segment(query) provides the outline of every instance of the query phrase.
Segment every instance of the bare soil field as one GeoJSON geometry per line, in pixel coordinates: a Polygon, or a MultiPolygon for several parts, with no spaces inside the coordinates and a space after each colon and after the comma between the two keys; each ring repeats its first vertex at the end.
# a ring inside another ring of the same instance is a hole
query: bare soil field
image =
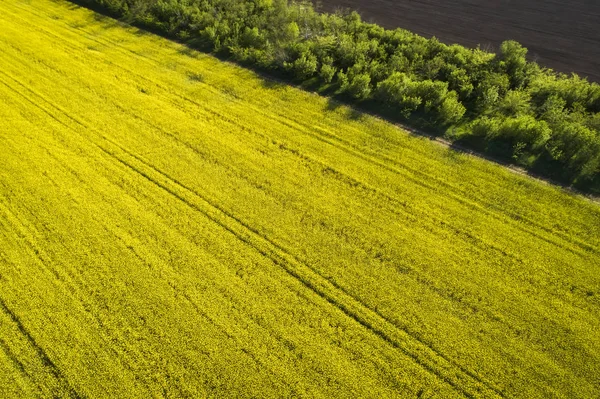
{"type": "Polygon", "coordinates": [[[531,59],[556,70],[569,73],[574,72],[587,77],[592,81],[600,82],[600,2],[596,0],[574,0],[567,2],[556,0],[417,0],[319,0],[319,9],[333,11],[339,8],[348,8],[359,11],[365,21],[375,22],[389,28],[401,27],[428,37],[434,36],[446,43],[458,43],[468,46],[475,46],[480,44],[482,48],[496,51],[503,40],[512,39],[518,41],[528,48],[531,59]]]}

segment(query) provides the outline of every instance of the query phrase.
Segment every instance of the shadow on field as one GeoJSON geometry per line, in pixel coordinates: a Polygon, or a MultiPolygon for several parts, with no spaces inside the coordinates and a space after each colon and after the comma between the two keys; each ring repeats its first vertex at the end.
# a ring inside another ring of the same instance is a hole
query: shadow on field
{"type": "Polygon", "coordinates": [[[512,150],[503,142],[486,142],[482,139],[475,136],[465,136],[452,142],[448,146],[449,154],[447,154],[447,158],[460,161],[460,154],[468,154],[503,166],[519,174],[528,176],[537,180],[545,182],[561,188],[566,192],[583,195],[598,202],[600,193],[597,183],[590,185],[590,187],[583,189],[568,183],[571,177],[565,173],[564,168],[557,162],[551,159],[539,158],[532,162],[528,169],[516,165],[513,158],[505,156],[512,150]]]}
{"type": "Polygon", "coordinates": [[[347,113],[347,117],[351,120],[359,120],[363,119],[364,115],[364,113],[354,108],[349,108],[347,113]]]}
{"type": "Polygon", "coordinates": [[[343,104],[339,101],[337,101],[330,97],[327,98],[327,103],[326,110],[329,111],[335,111],[341,107],[342,107],[343,104]]]}
{"type": "Polygon", "coordinates": [[[354,121],[362,119],[365,115],[365,110],[362,111],[354,106],[351,106],[344,102],[344,100],[330,95],[327,99],[327,105],[325,108],[326,111],[335,111],[346,108],[346,112],[342,114],[350,120],[354,120],[354,121]]]}
{"type": "Polygon", "coordinates": [[[116,20],[103,14],[97,13],[93,13],[93,17],[95,21],[100,22],[104,25],[111,26],[119,26],[119,22],[116,20]]]}
{"type": "Polygon", "coordinates": [[[261,78],[261,85],[263,88],[270,89],[277,89],[288,86],[289,85],[281,81],[273,79],[269,79],[264,72],[259,73],[259,74],[261,78]]]}
{"type": "Polygon", "coordinates": [[[198,51],[191,47],[186,46],[184,47],[183,47],[177,51],[179,55],[180,54],[191,58],[197,59],[198,57],[198,51]]]}
{"type": "Polygon", "coordinates": [[[95,12],[94,20],[101,24],[102,28],[106,30],[110,30],[118,28],[127,27],[128,25],[122,22],[116,20],[112,18],[96,13],[95,12]]]}

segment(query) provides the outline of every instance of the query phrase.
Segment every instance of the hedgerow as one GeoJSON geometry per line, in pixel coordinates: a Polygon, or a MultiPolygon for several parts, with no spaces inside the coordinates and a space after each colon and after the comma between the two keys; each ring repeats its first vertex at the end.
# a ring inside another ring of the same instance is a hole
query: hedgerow
{"type": "Polygon", "coordinates": [[[200,48],[230,57],[236,61],[343,98],[376,112],[440,134],[505,158],[550,177],[588,188],[600,183],[600,86],[578,76],[559,73],[527,60],[527,49],[515,41],[505,41],[497,53],[440,43],[436,38],[428,39],[402,29],[388,30],[374,24],[363,22],[357,12],[319,13],[310,3],[283,0],[75,0],[86,5],[99,6],[116,16],[200,48]]]}

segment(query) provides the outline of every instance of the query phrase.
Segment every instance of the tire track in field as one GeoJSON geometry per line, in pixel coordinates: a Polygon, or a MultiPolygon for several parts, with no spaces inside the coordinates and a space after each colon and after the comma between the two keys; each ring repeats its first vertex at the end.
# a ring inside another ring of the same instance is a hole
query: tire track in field
{"type": "Polygon", "coordinates": [[[10,361],[13,365],[13,367],[17,369],[22,375],[35,385],[39,392],[39,386],[36,382],[34,378],[27,372],[24,365],[18,358],[15,353],[11,350],[9,346],[4,340],[5,339],[0,338],[0,348],[10,361]]]}
{"type": "MultiPolygon", "coordinates": [[[[407,334],[412,335],[405,327],[398,326],[394,323],[390,321],[383,316],[377,312],[367,307],[371,311],[375,312],[379,316],[383,318],[389,323],[393,325],[397,328],[403,329],[407,334]]],[[[448,294],[436,287],[431,286],[430,288],[439,295],[447,299],[452,299],[448,294]]],[[[213,113],[220,118],[225,119],[231,123],[235,123],[235,121],[225,117],[212,110],[208,109],[207,111],[213,113]]],[[[89,128],[83,124],[64,112],[59,108],[51,104],[52,105],[63,113],[71,119],[72,119],[77,123],[87,128],[89,128]]],[[[352,179],[351,177],[343,175],[341,172],[337,172],[342,176],[346,176],[341,180],[346,180],[346,184],[348,182],[347,179],[352,179]]],[[[424,342],[420,342],[424,345],[428,346],[431,350],[435,351],[435,349],[431,347],[431,345],[424,342]]],[[[491,313],[490,317],[495,320],[499,318],[491,313]]],[[[352,183],[353,186],[363,184],[359,182],[352,183]]],[[[353,296],[345,291],[344,292],[348,295],[353,296]]],[[[471,373],[473,372],[467,371],[469,370],[463,369],[467,372],[471,373]]],[[[447,361],[454,363],[450,360],[446,358],[447,361]]],[[[455,363],[457,367],[461,367],[461,366],[455,363]]],[[[44,101],[49,102],[46,100],[40,96],[44,101]]],[[[338,289],[344,289],[338,286],[337,286],[338,289]]],[[[39,96],[35,91],[34,94],[39,96]]],[[[439,352],[438,355],[443,356],[439,352]]],[[[244,130],[248,130],[246,127],[244,130]]],[[[417,281],[421,281],[418,278],[417,281]]],[[[353,297],[355,299],[358,301],[357,299],[353,297]]],[[[461,304],[465,304],[461,302],[461,304]]],[[[105,137],[102,138],[106,139],[105,137]]]]}
{"type": "MultiPolygon", "coordinates": [[[[71,127],[63,122],[58,118],[52,115],[45,109],[38,104],[28,99],[27,99],[30,103],[52,117],[70,130],[73,130],[76,134],[80,135],[80,133],[76,131],[71,127]]],[[[189,296],[186,292],[179,291],[187,300],[199,313],[203,314],[205,313],[201,312],[196,304],[189,296]]],[[[244,346],[240,345],[240,347],[245,354],[255,361],[255,363],[264,367],[260,360],[257,359],[250,351],[244,350],[244,346]]],[[[86,126],[58,108],[57,109],[61,112],[80,125],[84,127],[86,126]]],[[[46,99],[42,97],[38,94],[30,90],[33,94],[39,97],[51,105],[46,99]]],[[[223,327],[223,331],[229,338],[233,338],[223,327]]],[[[285,339],[284,338],[276,337],[276,338],[284,343],[285,339]]],[[[96,146],[101,149],[103,149],[95,143],[91,142],[96,146]]],[[[21,95],[23,97],[19,92],[13,89],[16,93],[21,95]]],[[[89,142],[89,138],[82,137],[89,142]]],[[[234,235],[239,241],[239,236],[234,235]]],[[[220,325],[215,324],[216,328],[220,325]]],[[[82,183],[87,184],[85,183],[79,178],[82,183]]],[[[103,138],[107,141],[109,139],[103,138]]],[[[266,328],[265,327],[261,325],[262,328],[266,328]]],[[[171,287],[174,289],[176,287],[171,287]]],[[[239,342],[236,338],[235,340],[239,342]]]]}
{"type": "MultiPolygon", "coordinates": [[[[440,188],[425,182],[431,180],[447,188],[446,192],[453,200],[503,223],[509,223],[515,228],[551,244],[585,258],[585,253],[557,241],[553,238],[545,237],[539,233],[524,226],[510,216],[509,211],[504,212],[495,204],[480,198],[474,198],[475,202],[467,198],[466,192],[443,180],[397,161],[384,155],[373,153],[366,148],[358,147],[352,143],[328,132],[323,128],[309,125],[301,121],[291,121],[284,115],[280,114],[276,117],[267,113],[261,108],[248,104],[248,108],[268,119],[273,120],[301,133],[307,135],[341,150],[353,156],[399,175],[415,184],[434,192],[438,192],[440,188]],[[321,134],[311,132],[315,129],[322,132],[321,134]],[[414,175],[422,176],[424,179],[418,179],[414,175]],[[398,167],[407,171],[402,173],[398,167]],[[487,208],[495,209],[494,212],[487,208]],[[393,166],[385,163],[390,162],[393,166]]],[[[119,49],[123,53],[156,66],[163,66],[160,62],[150,57],[136,52],[119,43],[102,38],[92,37],[79,27],[72,27],[65,23],[65,29],[84,33],[86,39],[106,46],[111,45],[119,49]]],[[[525,222],[547,233],[550,237],[557,236],[563,240],[595,254],[600,254],[600,249],[560,232],[554,231],[530,218],[517,215],[525,222]]],[[[186,96],[173,92],[167,87],[136,72],[103,58],[102,61],[151,83],[165,92],[178,97],[208,111],[208,104],[201,104],[186,96]]],[[[251,133],[257,134],[256,132],[221,114],[211,109],[211,113],[251,133]]],[[[39,26],[34,27],[39,30],[54,37],[64,43],[64,38],[39,26]]],[[[221,91],[203,82],[198,82],[215,94],[222,95],[221,91]]],[[[70,42],[71,48],[79,48],[70,42]]],[[[41,15],[33,13],[40,18],[46,18],[41,15]]],[[[467,235],[471,233],[463,232],[467,235]]]]}
{"type": "Polygon", "coordinates": [[[461,370],[465,375],[455,375],[460,373],[450,369],[456,364],[448,366],[440,363],[451,361],[402,329],[406,337],[399,336],[397,326],[393,325],[382,316],[372,311],[358,300],[335,284],[326,279],[308,265],[304,264],[278,244],[263,236],[256,230],[206,198],[132,154],[120,148],[131,160],[128,161],[106,149],[100,148],[107,154],[126,167],[180,200],[191,208],[201,213],[243,242],[284,269],[289,274],[323,299],[337,308],[373,333],[411,358],[427,370],[459,391],[469,397],[476,397],[473,393],[463,387],[463,382],[477,393],[481,393],[481,388],[468,381],[473,379],[485,386],[484,392],[489,390],[501,395],[500,391],[482,380],[479,376],[465,370],[461,370]],[[434,352],[425,359],[413,352],[421,352],[420,348],[407,349],[406,344],[411,347],[410,339],[417,341],[421,345],[434,352]],[[194,196],[214,211],[204,209],[205,207],[196,203],[194,196]],[[439,369],[446,369],[445,373],[439,369]],[[442,361],[434,357],[440,357],[442,361]]]}
{"type": "Polygon", "coordinates": [[[87,397],[77,391],[55,363],[48,355],[42,346],[38,344],[35,339],[28,330],[17,315],[10,309],[4,300],[0,296],[0,311],[4,312],[10,319],[12,323],[16,326],[20,333],[25,339],[29,345],[33,348],[41,362],[49,372],[58,382],[62,391],[67,394],[69,398],[80,399],[87,397]]]}
{"type": "MultiPolygon", "coordinates": [[[[30,253],[29,255],[45,270],[51,273],[58,282],[70,293],[72,298],[82,303],[82,306],[86,313],[95,321],[96,325],[101,330],[110,331],[102,320],[96,313],[91,311],[93,307],[90,301],[85,299],[93,296],[93,291],[90,290],[83,281],[75,282],[76,277],[63,263],[62,268],[54,268],[50,266],[50,256],[46,254],[44,250],[40,249],[35,243],[35,239],[27,235],[27,228],[22,220],[13,215],[11,211],[0,201],[0,211],[4,210],[4,215],[13,220],[8,222],[13,225],[11,231],[18,233],[18,238],[25,243],[30,253]],[[66,276],[62,276],[58,270],[63,270],[66,276]],[[81,290],[85,291],[82,294],[81,290]]],[[[127,356],[128,348],[118,344],[121,351],[117,351],[112,345],[108,347],[117,362],[125,368],[133,371],[131,359],[127,356]]],[[[146,383],[142,382],[145,388],[150,391],[146,383]]],[[[114,341],[110,342],[115,345],[114,341]]]]}
{"type": "MultiPolygon", "coordinates": [[[[510,216],[509,211],[504,211],[495,204],[478,197],[472,199],[485,205],[484,206],[469,200],[465,191],[443,180],[397,161],[384,155],[372,152],[366,148],[358,147],[352,143],[326,131],[322,128],[310,125],[300,120],[291,122],[289,117],[277,113],[278,118],[265,112],[263,108],[251,106],[254,111],[268,119],[274,120],[290,128],[317,139],[325,143],[338,148],[361,159],[381,167],[396,174],[400,175],[416,184],[435,192],[440,190],[435,186],[424,182],[428,180],[433,180],[440,185],[447,188],[451,191],[460,193],[464,196],[452,195],[454,200],[504,223],[508,222],[512,224],[518,229],[552,244],[575,253],[574,249],[565,246],[549,238],[544,237],[537,232],[526,228],[511,217],[506,219],[505,215],[510,216]],[[409,174],[402,173],[384,162],[389,162],[395,166],[407,170],[409,174]],[[313,129],[320,130],[322,134],[311,133],[313,129]],[[419,175],[425,179],[417,179],[412,175],[419,175]],[[339,145],[327,139],[331,139],[340,143],[339,145]],[[491,212],[488,208],[494,209],[498,212],[491,212]],[[305,128],[300,129],[297,125],[305,128]]],[[[69,26],[65,29],[81,32],[85,35],[87,39],[106,46],[111,45],[119,49],[124,53],[156,66],[163,66],[160,62],[148,56],[136,52],[117,42],[90,36],[82,28],[69,26]]],[[[530,218],[517,215],[523,221],[546,232],[552,236],[558,236],[563,240],[597,254],[600,250],[586,243],[569,236],[562,232],[552,230],[530,218]]],[[[151,83],[168,93],[177,96],[202,108],[207,108],[207,104],[200,104],[188,97],[174,93],[166,87],[133,71],[113,63],[107,59],[103,59],[103,61],[151,83]]],[[[221,91],[203,82],[198,82],[209,89],[212,93],[222,95],[221,91]]],[[[216,111],[214,115],[223,116],[216,111]]],[[[237,122],[229,120],[239,126],[237,122]]],[[[254,132],[242,126],[248,131],[254,132]]]]}
{"type": "MultiPolygon", "coordinates": [[[[553,238],[545,237],[538,232],[527,228],[510,216],[509,211],[504,212],[495,204],[478,197],[471,201],[465,191],[441,179],[399,162],[382,154],[373,153],[366,148],[359,147],[319,127],[309,125],[301,121],[288,122],[289,118],[284,115],[278,114],[279,118],[266,113],[262,108],[247,104],[247,108],[252,108],[254,112],[339,149],[362,160],[383,168],[433,192],[437,192],[440,188],[425,182],[431,180],[447,188],[446,192],[453,200],[503,223],[509,223],[515,228],[551,244],[567,250],[584,258],[586,254],[555,240],[552,236],[557,236],[563,240],[595,254],[600,254],[600,249],[560,232],[552,230],[530,218],[518,215],[522,221],[544,231],[553,238]],[[311,132],[315,129],[323,131],[321,134],[311,132]],[[423,179],[414,178],[414,175],[422,175],[423,179]],[[398,167],[407,171],[402,173],[398,167]],[[395,166],[389,166],[386,162],[391,163],[395,166]],[[304,128],[299,128],[296,124],[304,128]]],[[[64,26],[67,31],[81,32],[89,40],[105,46],[110,45],[117,48],[123,53],[156,66],[164,66],[160,62],[150,57],[136,52],[119,43],[102,38],[92,37],[80,27],[74,27],[65,23],[64,26]]],[[[209,104],[200,104],[186,96],[172,92],[169,88],[142,75],[112,62],[108,59],[103,58],[102,61],[116,67],[151,83],[168,93],[190,102],[199,107],[207,109],[209,104]]],[[[37,25],[34,27],[64,43],[64,38],[37,25]]],[[[216,94],[223,95],[221,91],[203,82],[198,82],[216,94]]],[[[15,6],[20,9],[43,19],[48,18],[23,7],[15,6]]],[[[228,119],[230,123],[240,126],[238,122],[228,119]]],[[[221,118],[225,119],[223,115],[211,109],[221,118]]],[[[77,49],[78,47],[70,43],[71,47],[77,49]]],[[[255,132],[244,127],[246,131],[255,132]]]]}
{"type": "MultiPolygon", "coordinates": [[[[302,154],[298,151],[285,146],[284,144],[271,139],[272,143],[302,159],[318,165],[332,174],[335,179],[354,188],[358,187],[364,191],[372,193],[379,197],[384,199],[387,203],[393,203],[399,206],[388,210],[399,216],[403,215],[408,218],[415,218],[414,215],[407,211],[402,211],[401,208],[406,206],[405,202],[400,203],[397,199],[389,196],[385,193],[340,172],[328,166],[324,163],[302,154]]],[[[468,241],[483,249],[489,248],[505,256],[509,255],[502,249],[475,236],[468,232],[459,229],[442,221],[434,218],[427,214],[423,214],[424,217],[432,220],[433,225],[443,224],[460,236],[464,241],[468,241]]],[[[430,284],[417,273],[413,273],[412,277],[418,282],[426,286],[441,297],[451,301],[456,302],[456,298],[441,288],[430,284]]],[[[195,153],[202,155],[199,151],[188,143],[180,139],[176,136],[136,115],[132,113],[132,116],[141,122],[160,131],[186,147],[195,153]]],[[[460,305],[472,310],[486,314],[490,319],[499,321],[500,317],[488,311],[470,304],[469,302],[460,301],[460,305]]],[[[212,115],[225,119],[231,123],[235,122],[209,109],[202,108],[212,115]]],[[[515,331],[514,327],[503,322],[508,329],[515,331]]],[[[269,140],[269,136],[255,133],[261,137],[269,140]]],[[[523,262],[516,255],[511,254],[518,262],[523,262]]],[[[405,325],[397,327],[406,329],[405,325]]],[[[307,263],[303,259],[302,263],[307,263]]],[[[240,128],[244,127],[238,124],[240,128]]],[[[428,343],[427,346],[433,346],[428,343]]],[[[239,175],[247,180],[244,176],[239,175]]]]}
{"type": "MultiPolygon", "coordinates": [[[[397,326],[377,312],[372,310],[342,288],[326,279],[310,266],[304,263],[278,244],[263,236],[256,230],[206,198],[148,164],[116,143],[67,113],[57,106],[0,70],[0,73],[10,78],[73,122],[90,132],[117,150],[111,150],[84,136],[78,130],[63,122],[61,124],[95,146],[108,156],[174,196],[195,210],[203,214],[227,231],[272,261],[313,292],[372,333],[403,353],[426,370],[466,396],[472,398],[481,396],[503,396],[501,390],[475,373],[462,367],[434,349],[408,331],[397,326]],[[130,158],[129,161],[122,159],[123,155],[130,158]],[[197,205],[198,200],[206,205],[197,205]],[[196,197],[196,201],[188,197],[196,197]]],[[[31,100],[29,101],[59,122],[60,119],[31,100]]]]}

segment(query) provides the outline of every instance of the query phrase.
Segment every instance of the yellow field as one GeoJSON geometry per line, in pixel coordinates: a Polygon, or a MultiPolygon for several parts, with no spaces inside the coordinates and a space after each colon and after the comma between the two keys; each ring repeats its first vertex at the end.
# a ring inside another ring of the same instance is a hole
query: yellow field
{"type": "Polygon", "coordinates": [[[599,205],[479,159],[453,151],[315,95],[263,79],[249,71],[117,23],[65,2],[4,0],[0,6],[0,398],[57,397],[120,398],[173,397],[305,397],[309,398],[458,397],[600,397],[600,209],[599,205]]]}

